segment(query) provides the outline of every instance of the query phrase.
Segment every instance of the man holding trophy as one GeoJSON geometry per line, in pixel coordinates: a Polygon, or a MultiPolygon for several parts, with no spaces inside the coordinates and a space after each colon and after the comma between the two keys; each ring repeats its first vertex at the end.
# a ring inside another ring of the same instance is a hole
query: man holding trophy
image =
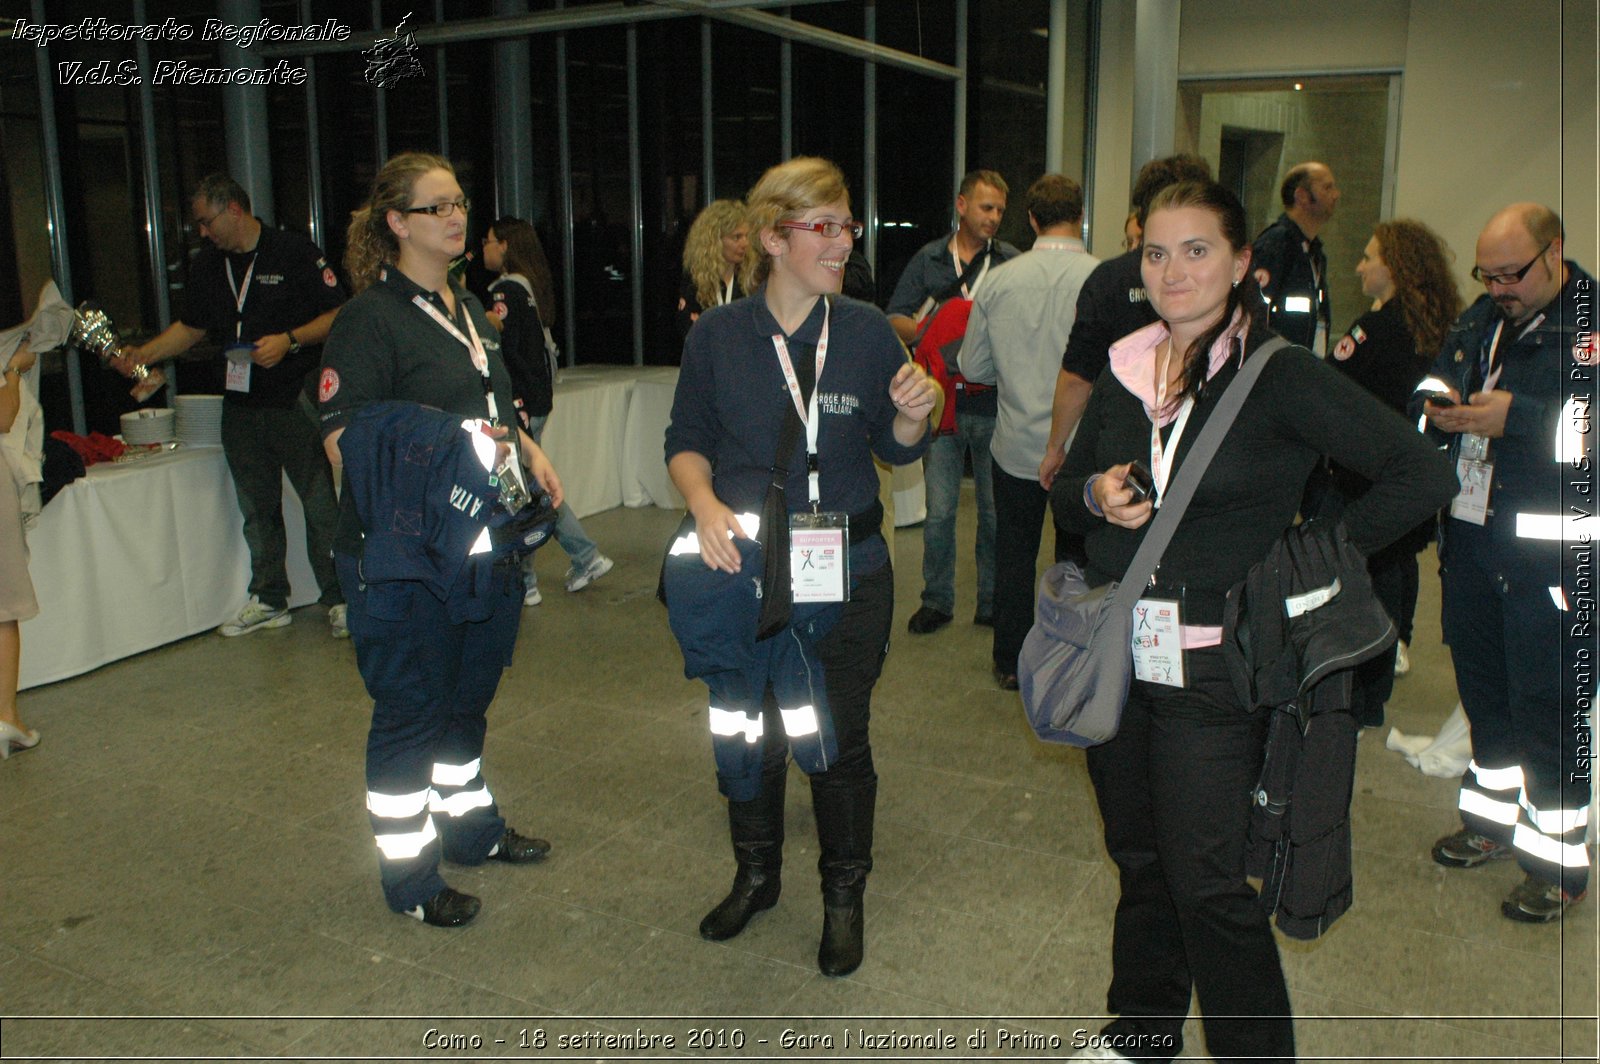
{"type": "Polygon", "coordinates": [[[130,376],[137,366],[173,359],[209,335],[222,341],[227,362],[222,433],[224,451],[234,481],[252,566],[248,602],[217,630],[226,637],[290,624],[285,531],[282,514],[282,476],[287,474],[304,508],[307,553],[335,636],[346,637],[345,607],[330,553],[338,506],[305,381],[320,362],[320,347],[345,296],[320,250],[303,235],[266,227],[252,213],[248,193],[227,174],[215,174],[202,179],[190,203],[194,226],[210,241],[191,266],[184,305],[176,321],[146,344],[127,347],[113,364],[130,376]]]}

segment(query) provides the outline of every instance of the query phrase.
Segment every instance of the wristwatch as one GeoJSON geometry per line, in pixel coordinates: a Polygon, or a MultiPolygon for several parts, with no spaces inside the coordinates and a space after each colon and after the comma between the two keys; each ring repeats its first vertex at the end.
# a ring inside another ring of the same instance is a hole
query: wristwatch
{"type": "Polygon", "coordinates": [[[301,350],[302,346],[295,336],[291,329],[285,333],[289,341],[288,353],[292,354],[297,353],[301,350]]]}

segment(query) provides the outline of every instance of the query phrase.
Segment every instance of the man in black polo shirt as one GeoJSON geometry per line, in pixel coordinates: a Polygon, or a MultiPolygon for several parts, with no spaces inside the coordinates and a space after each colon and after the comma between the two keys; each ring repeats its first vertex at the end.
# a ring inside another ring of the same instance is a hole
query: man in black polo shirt
{"type": "Polygon", "coordinates": [[[1320,162],[1305,162],[1292,167],[1279,187],[1284,213],[1257,236],[1252,246],[1252,266],[1264,297],[1269,304],[1269,325],[1284,338],[1326,358],[1331,317],[1327,283],[1327,262],[1318,234],[1334,214],[1341,193],[1329,168],[1320,162]]]}
{"type": "Polygon", "coordinates": [[[330,555],[337,510],[331,475],[309,401],[303,392],[306,377],[320,362],[320,347],[345,296],[319,249],[302,235],[266,227],[251,212],[249,194],[228,175],[218,173],[202,179],[190,204],[195,225],[210,242],[193,261],[185,301],[177,320],[148,343],[124,350],[128,359],[145,364],[177,357],[209,335],[222,343],[227,362],[222,438],[242,514],[252,567],[248,600],[238,613],[217,629],[224,637],[290,624],[285,531],[281,508],[283,476],[286,472],[304,508],[307,552],[335,636],[346,636],[344,603],[330,555]]]}

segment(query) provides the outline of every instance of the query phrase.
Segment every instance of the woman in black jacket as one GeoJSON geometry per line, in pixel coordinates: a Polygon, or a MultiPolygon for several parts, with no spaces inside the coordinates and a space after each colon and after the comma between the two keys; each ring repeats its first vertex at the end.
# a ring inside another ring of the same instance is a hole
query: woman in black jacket
{"type": "MultiPolygon", "coordinates": [[[[1366,552],[1385,545],[1451,497],[1456,485],[1447,464],[1410,425],[1302,348],[1289,348],[1269,362],[1199,485],[1145,596],[1176,605],[1182,669],[1161,681],[1134,679],[1118,735],[1087,753],[1109,852],[1121,872],[1107,1010],[1117,1015],[1082,1059],[1175,1056],[1192,994],[1198,995],[1209,1052],[1217,1059],[1293,1059],[1294,1042],[1289,999],[1267,914],[1244,874],[1250,795],[1260,772],[1266,720],[1239,702],[1219,645],[1225,595],[1295,522],[1302,486],[1322,454],[1331,454],[1375,483],[1344,515],[1350,540],[1366,552]]],[[[1159,194],[1146,213],[1142,276],[1160,320],[1113,344],[1051,497],[1060,524],[1085,535],[1091,585],[1122,578],[1172,477],[1183,476],[1185,457],[1243,362],[1271,335],[1254,279],[1243,210],[1234,195],[1216,184],[1182,183],[1159,194]],[[1135,501],[1126,478],[1134,459],[1150,466],[1156,500],[1135,501]]]]}

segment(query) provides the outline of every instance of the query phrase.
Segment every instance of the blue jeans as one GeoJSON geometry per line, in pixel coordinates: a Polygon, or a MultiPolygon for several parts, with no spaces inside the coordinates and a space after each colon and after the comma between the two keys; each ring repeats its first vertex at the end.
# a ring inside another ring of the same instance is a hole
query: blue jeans
{"type": "Polygon", "coordinates": [[[955,523],[966,453],[971,452],[978,511],[976,552],[977,572],[977,614],[993,615],[994,595],[995,545],[995,514],[992,485],[990,444],[996,421],[994,416],[962,414],[958,417],[955,434],[935,437],[924,459],[927,513],[923,528],[924,552],[922,605],[947,614],[954,614],[955,523]]]}
{"type": "MultiPolygon", "coordinates": [[[[564,501],[558,509],[558,517],[554,532],[554,538],[568,555],[575,570],[581,571],[591,566],[599,554],[598,546],[587,536],[580,520],[564,501]]],[[[527,431],[535,443],[542,444],[542,433],[549,416],[530,418],[527,431]]],[[[537,576],[533,564],[534,555],[530,554],[525,560],[523,566],[527,587],[531,589],[537,587],[537,576]]]]}

